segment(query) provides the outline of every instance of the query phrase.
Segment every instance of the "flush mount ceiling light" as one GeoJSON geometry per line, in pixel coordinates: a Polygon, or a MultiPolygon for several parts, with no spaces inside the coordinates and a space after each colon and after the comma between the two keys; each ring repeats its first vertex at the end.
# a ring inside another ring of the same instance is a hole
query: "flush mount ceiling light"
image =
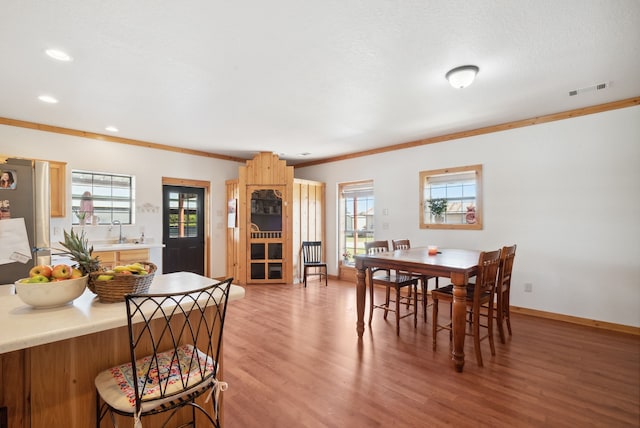
{"type": "Polygon", "coordinates": [[[472,65],[465,65],[453,69],[446,73],[445,77],[448,80],[452,87],[459,89],[464,88],[472,84],[474,80],[476,75],[479,71],[479,67],[472,65]]]}
{"type": "Polygon", "coordinates": [[[70,55],[63,51],[55,49],[47,49],[45,52],[48,56],[54,59],[65,62],[72,61],[73,59],[70,55]]]}
{"type": "Polygon", "coordinates": [[[114,132],[114,133],[118,132],[118,128],[114,126],[108,126],[104,129],[110,132],[114,132]]]}

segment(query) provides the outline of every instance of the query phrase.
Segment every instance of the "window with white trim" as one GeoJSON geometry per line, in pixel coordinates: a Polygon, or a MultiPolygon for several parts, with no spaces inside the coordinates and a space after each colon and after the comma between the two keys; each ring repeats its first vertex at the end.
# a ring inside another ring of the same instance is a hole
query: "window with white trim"
{"type": "Polygon", "coordinates": [[[374,240],[374,189],[372,180],[343,183],[339,184],[339,211],[340,215],[339,224],[339,241],[340,259],[343,264],[350,265],[354,265],[354,255],[365,254],[365,243],[374,240]]]}
{"type": "Polygon", "coordinates": [[[134,190],[135,180],[133,176],[85,171],[72,170],[72,224],[76,225],[93,224],[110,224],[114,221],[119,221],[123,224],[134,224],[134,190]]]}

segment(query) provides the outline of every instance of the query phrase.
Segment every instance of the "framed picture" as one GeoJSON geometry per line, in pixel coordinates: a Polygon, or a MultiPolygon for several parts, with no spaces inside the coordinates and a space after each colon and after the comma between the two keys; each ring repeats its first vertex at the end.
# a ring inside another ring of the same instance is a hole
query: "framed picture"
{"type": "Polygon", "coordinates": [[[16,170],[6,169],[0,169],[0,189],[4,189],[11,190],[16,189],[18,178],[16,170]]]}

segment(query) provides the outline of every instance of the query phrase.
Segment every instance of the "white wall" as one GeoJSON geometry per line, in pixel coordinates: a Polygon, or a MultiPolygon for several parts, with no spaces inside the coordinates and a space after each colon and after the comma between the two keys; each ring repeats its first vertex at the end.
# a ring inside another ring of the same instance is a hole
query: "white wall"
{"type": "MultiPolygon", "coordinates": [[[[67,216],[63,218],[53,218],[51,222],[52,246],[63,239],[63,231],[71,228],[71,170],[78,169],[112,173],[133,174],[136,178],[136,207],[148,204],[158,208],[156,212],[142,212],[137,209],[135,225],[121,227],[125,237],[139,237],[143,226],[146,242],[162,242],[162,177],[210,181],[211,199],[211,277],[225,277],[226,217],[226,193],[225,180],[237,177],[239,163],[160,150],[151,150],[140,147],[14,127],[0,125],[0,154],[22,157],[67,162],[67,216]]],[[[118,239],[118,228],[108,231],[108,226],[86,226],[84,229],[91,240],[118,239]]],[[[162,272],[162,253],[160,249],[152,249],[150,255],[151,261],[158,265],[158,270],[162,272]]]]}
{"type": "Polygon", "coordinates": [[[338,260],[336,198],[338,183],[373,178],[375,189],[376,239],[409,238],[413,246],[433,244],[443,247],[458,247],[490,250],[515,242],[518,246],[512,285],[512,305],[632,326],[640,326],[640,222],[636,217],[640,212],[640,106],[625,109],[376,155],[298,169],[295,177],[324,181],[327,185],[327,246],[331,271],[336,274],[338,260]],[[483,231],[419,230],[419,171],[467,165],[483,164],[483,231]],[[524,293],[524,283],[533,283],[533,293],[524,293]],[[388,216],[382,216],[383,209],[388,209],[388,216]]]}
{"type": "MultiPolygon", "coordinates": [[[[323,181],[327,184],[327,246],[331,273],[337,274],[336,188],[339,182],[374,178],[376,203],[376,239],[409,238],[414,246],[433,243],[443,247],[490,249],[513,243],[518,245],[513,282],[512,305],[638,327],[640,323],[640,227],[636,216],[640,211],[640,106],[583,117],[300,169],[296,169],[295,177],[323,181]],[[419,171],[483,163],[484,229],[479,231],[419,230],[419,171]],[[524,293],[524,283],[533,283],[533,293],[524,293]],[[381,216],[386,207],[389,215],[381,216]]],[[[0,154],[69,162],[66,168],[135,174],[137,178],[137,204],[161,205],[161,176],[211,181],[211,208],[212,276],[225,276],[226,179],[237,178],[238,163],[0,125],[0,154]]],[[[162,220],[158,213],[138,213],[136,225],[122,227],[127,236],[139,236],[139,225],[144,223],[146,239],[161,240],[162,220]]],[[[116,236],[105,226],[86,228],[95,239],[116,236]]],[[[71,227],[71,217],[52,220],[52,230],[71,227]]],[[[152,261],[158,265],[159,252],[152,255],[152,261]]],[[[62,239],[61,235],[51,237],[55,243],[62,239]]],[[[67,194],[68,213],[72,198],[67,194]]]]}

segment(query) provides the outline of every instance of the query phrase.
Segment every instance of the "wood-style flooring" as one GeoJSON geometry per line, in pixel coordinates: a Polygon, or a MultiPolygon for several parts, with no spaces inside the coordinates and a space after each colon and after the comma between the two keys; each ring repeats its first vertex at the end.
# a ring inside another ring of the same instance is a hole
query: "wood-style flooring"
{"type": "MultiPolygon", "coordinates": [[[[245,299],[229,303],[224,335],[224,379],[230,386],[224,394],[224,428],[281,427],[493,427],[640,427],[640,337],[631,335],[512,313],[513,336],[502,345],[496,333],[496,356],[491,356],[488,341],[482,341],[483,367],[477,367],[471,339],[465,341],[466,362],[463,373],[455,372],[450,361],[448,333],[439,332],[437,351],[432,351],[431,310],[426,324],[419,318],[418,328],[414,330],[412,317],[401,320],[400,336],[396,336],[393,314],[385,322],[380,311],[374,312],[372,328],[366,326],[363,339],[359,342],[356,331],[355,284],[330,280],[328,288],[312,278],[306,289],[301,285],[248,285],[245,299]]],[[[441,307],[440,314],[447,315],[446,307],[441,307]]]]}

